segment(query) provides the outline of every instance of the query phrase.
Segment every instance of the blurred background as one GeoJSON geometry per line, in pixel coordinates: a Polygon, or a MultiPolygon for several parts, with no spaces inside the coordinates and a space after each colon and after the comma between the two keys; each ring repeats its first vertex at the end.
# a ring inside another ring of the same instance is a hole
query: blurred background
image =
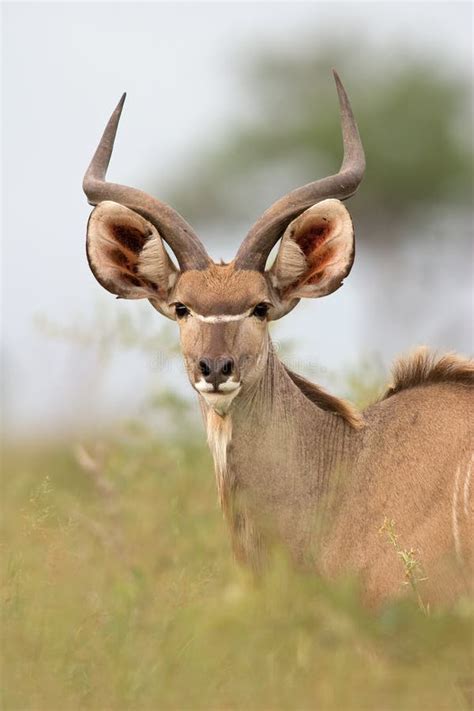
{"type": "Polygon", "coordinates": [[[115,420],[140,414],[150,397],[162,396],[172,370],[184,384],[178,398],[191,398],[177,351],[177,330],[143,302],[117,302],[94,281],[83,252],[89,208],[81,189],[82,176],[111,111],[124,89],[128,95],[109,175],[111,179],[145,189],[172,204],[191,222],[215,259],[230,259],[252,223],[273,200],[294,187],[337,170],[342,155],[337,98],[330,70],[336,66],[350,95],[367,153],[367,174],[358,194],[348,204],[356,226],[357,259],[344,288],[326,299],[305,302],[274,327],[274,337],[297,368],[337,393],[346,394],[346,375],[370,362],[386,380],[391,359],[417,344],[467,353],[473,350],[469,325],[472,294],[471,199],[472,195],[471,8],[468,3],[4,3],[3,8],[3,133],[4,171],[2,380],[6,431],[13,436],[42,436],[112,425],[115,420]]]}
{"type": "MultiPolygon", "coordinates": [[[[330,69],[336,66],[349,93],[366,150],[368,171],[358,194],[347,203],[355,222],[358,256],[344,288],[325,299],[304,302],[271,329],[283,359],[294,369],[363,407],[389,378],[389,364],[398,354],[420,344],[468,353],[472,350],[472,9],[469,3],[302,2],[256,3],[7,2],[2,4],[3,124],[2,368],[3,434],[0,533],[1,706],[7,711],[159,709],[304,710],[467,711],[474,702],[472,674],[473,607],[468,601],[430,615],[409,596],[372,612],[363,607],[355,579],[328,582],[295,573],[280,551],[259,585],[235,565],[217,501],[212,465],[194,396],[183,372],[176,327],[143,302],[116,301],[95,282],[85,259],[85,229],[90,209],[81,190],[82,177],[109,116],[124,89],[128,94],[109,174],[110,179],[145,189],[176,207],[193,225],[215,259],[231,259],[250,226],[273,200],[294,187],[336,171],[342,157],[337,98],[330,69]]],[[[400,593],[407,590],[402,558],[417,556],[410,540],[386,540],[400,575],[400,593]]],[[[369,522],[379,531],[383,520],[369,522]]]]}

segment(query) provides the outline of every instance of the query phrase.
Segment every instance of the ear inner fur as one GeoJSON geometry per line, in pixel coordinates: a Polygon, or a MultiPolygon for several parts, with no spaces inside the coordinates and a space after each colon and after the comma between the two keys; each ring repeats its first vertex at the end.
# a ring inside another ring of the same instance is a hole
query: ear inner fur
{"type": "Polygon", "coordinates": [[[317,204],[298,217],[286,230],[275,264],[272,268],[275,283],[283,298],[307,297],[314,298],[331,293],[338,288],[351,269],[354,255],[354,243],[352,223],[348,211],[339,201],[330,199],[317,204]]]}
{"type": "Polygon", "coordinates": [[[99,204],[91,214],[88,225],[87,238],[87,255],[92,272],[102,286],[113,293],[124,298],[143,298],[164,299],[176,278],[177,272],[163,245],[156,228],[139,215],[116,203],[107,201],[99,204]]]}
{"type": "Polygon", "coordinates": [[[164,298],[174,285],[177,278],[178,272],[172,261],[167,253],[163,244],[156,230],[153,227],[153,232],[141,251],[138,260],[137,267],[137,271],[140,276],[146,279],[157,283],[160,293],[164,298]]]}

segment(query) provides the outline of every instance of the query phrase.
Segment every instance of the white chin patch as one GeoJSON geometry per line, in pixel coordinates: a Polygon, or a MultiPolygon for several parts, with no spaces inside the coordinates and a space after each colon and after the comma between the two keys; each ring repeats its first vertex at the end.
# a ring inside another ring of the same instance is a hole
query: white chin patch
{"type": "Polygon", "coordinates": [[[240,382],[230,380],[220,384],[218,392],[214,391],[213,385],[201,379],[193,385],[203,398],[209,407],[213,408],[219,415],[225,415],[229,410],[232,402],[238,393],[241,386],[240,382]]]}

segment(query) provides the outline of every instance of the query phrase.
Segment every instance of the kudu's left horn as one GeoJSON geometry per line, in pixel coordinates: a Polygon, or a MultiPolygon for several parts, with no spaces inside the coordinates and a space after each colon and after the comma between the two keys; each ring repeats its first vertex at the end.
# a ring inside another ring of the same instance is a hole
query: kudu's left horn
{"type": "Polygon", "coordinates": [[[253,226],[240,247],[235,260],[235,267],[242,269],[264,270],[269,253],[291,221],[307,209],[321,200],[329,198],[347,199],[354,194],[363,178],[365,167],[364,151],[348,97],[337,72],[333,70],[339,99],[344,151],[343,162],[338,173],[298,188],[281,198],[268,208],[253,226]]]}
{"type": "Polygon", "coordinates": [[[117,130],[126,94],[123,94],[116,108],[110,117],[99,144],[84,177],[83,188],[90,204],[95,205],[106,200],[114,201],[138,213],[154,225],[162,237],[174,252],[182,271],[193,269],[204,269],[209,266],[210,260],[203,245],[190,226],[173,208],[142,191],[137,189],[106,181],[106,174],[112,153],[117,130]]]}

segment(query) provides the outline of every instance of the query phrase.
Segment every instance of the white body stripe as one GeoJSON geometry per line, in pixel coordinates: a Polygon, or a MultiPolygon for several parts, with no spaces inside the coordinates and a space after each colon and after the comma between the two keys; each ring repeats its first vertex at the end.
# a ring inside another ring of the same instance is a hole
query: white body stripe
{"type": "Polygon", "coordinates": [[[467,517],[469,514],[469,503],[470,487],[472,471],[472,467],[474,460],[474,454],[473,454],[470,461],[467,472],[464,484],[463,492],[464,508],[464,512],[467,517]]]}
{"type": "Polygon", "coordinates": [[[459,562],[462,563],[461,547],[459,535],[458,508],[458,503],[460,483],[460,478],[461,466],[459,465],[456,471],[452,503],[452,526],[455,549],[456,555],[459,562]]]}

